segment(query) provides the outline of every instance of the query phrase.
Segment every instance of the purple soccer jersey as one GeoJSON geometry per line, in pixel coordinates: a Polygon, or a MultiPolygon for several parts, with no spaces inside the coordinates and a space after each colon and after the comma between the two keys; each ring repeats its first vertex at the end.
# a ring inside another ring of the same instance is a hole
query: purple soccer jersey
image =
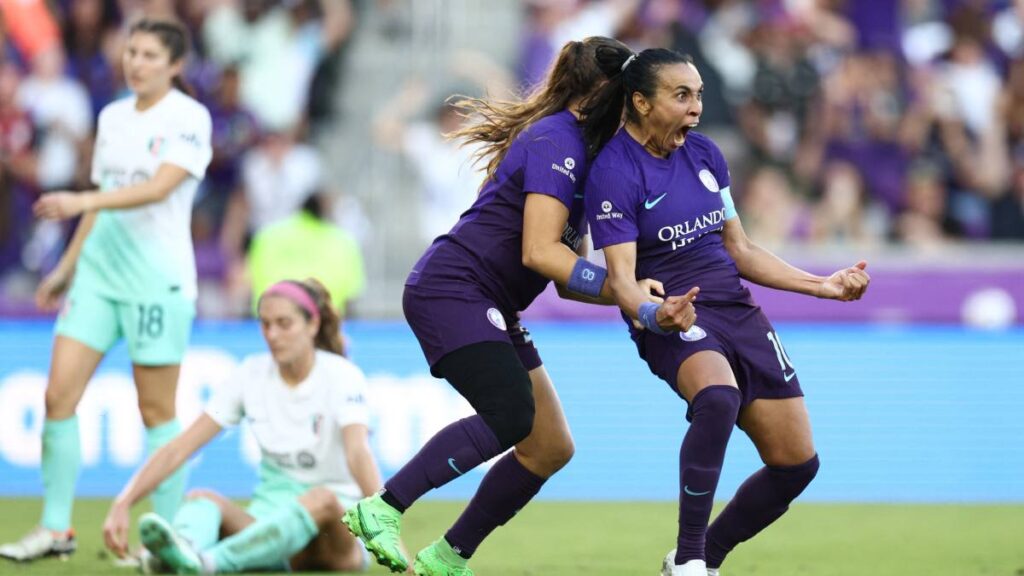
{"type": "Polygon", "coordinates": [[[736,216],[731,200],[729,173],[723,156],[711,139],[691,131],[682,146],[663,159],[652,156],[624,130],[619,130],[593,162],[586,184],[586,210],[596,249],[625,242],[637,242],[637,278],[652,278],[662,282],[668,295],[682,295],[697,285],[701,290],[695,304],[699,316],[689,332],[662,336],[635,329],[625,315],[631,334],[652,372],[675,389],[679,365],[688,357],[705,349],[721,353],[731,364],[746,405],[757,398],[782,398],[802,395],[796,373],[773,327],[740,281],[739,271],[721,239],[725,221],[736,216]]]}
{"type": "Polygon", "coordinates": [[[555,197],[568,208],[570,214],[561,241],[575,251],[583,239],[585,218],[582,196],[582,181],[586,172],[586,153],[581,129],[575,117],[569,111],[562,111],[535,122],[514,140],[493,177],[486,181],[476,201],[449,233],[438,238],[414,266],[406,285],[453,297],[482,296],[494,301],[502,313],[511,319],[517,312],[526,308],[550,281],[522,264],[523,215],[527,193],[539,193],[555,197]]]}
{"type": "Polygon", "coordinates": [[[748,289],[742,285],[734,262],[727,252],[722,241],[721,232],[728,215],[723,190],[727,195],[730,183],[728,170],[722,154],[711,140],[698,133],[690,132],[682,146],[663,159],[652,156],[624,130],[620,130],[608,143],[593,163],[586,185],[586,211],[596,249],[633,240],[637,243],[637,278],[656,278],[663,283],[667,294],[680,296],[696,285],[701,288],[699,299],[702,303],[752,303],[748,289]]]}

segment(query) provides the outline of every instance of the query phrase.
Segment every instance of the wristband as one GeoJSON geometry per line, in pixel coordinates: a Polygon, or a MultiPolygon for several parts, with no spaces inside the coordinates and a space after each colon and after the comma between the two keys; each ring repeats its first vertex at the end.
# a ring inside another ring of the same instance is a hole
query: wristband
{"type": "Polygon", "coordinates": [[[638,309],[638,320],[644,328],[656,334],[663,335],[671,334],[673,332],[664,329],[658,324],[656,315],[660,305],[653,302],[644,302],[638,309]]]}
{"type": "Polygon", "coordinates": [[[580,294],[592,297],[599,297],[601,293],[604,282],[607,276],[607,269],[592,263],[583,258],[578,258],[575,264],[567,285],[568,290],[580,294]]]}

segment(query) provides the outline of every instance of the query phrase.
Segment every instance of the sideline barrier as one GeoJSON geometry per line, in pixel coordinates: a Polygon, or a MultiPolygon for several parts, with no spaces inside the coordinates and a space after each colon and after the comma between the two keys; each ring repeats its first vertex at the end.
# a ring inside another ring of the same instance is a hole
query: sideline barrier
{"type": "MultiPolygon", "coordinates": [[[[823,469],[802,498],[809,501],[1024,502],[1024,362],[1024,329],[988,333],[952,327],[919,328],[784,324],[777,326],[805,389],[823,469]]],[[[619,323],[531,323],[530,327],[563,402],[577,444],[575,460],[544,487],[542,498],[594,500],[670,500],[676,498],[678,446],[685,429],[684,404],[646,369],[619,323]]],[[[471,412],[467,404],[443,383],[430,376],[417,344],[405,324],[352,322],[345,326],[353,358],[369,376],[374,433],[371,441],[386,478],[393,473],[440,427],[471,412]]],[[[41,492],[39,465],[43,399],[52,333],[51,321],[0,322],[0,496],[38,496],[41,492]]],[[[101,365],[79,408],[83,462],[78,493],[89,496],[113,496],[143,459],[145,442],[126,351],[120,344],[101,365]]],[[[196,323],[177,395],[183,425],[197,415],[212,386],[227,376],[242,356],[265,349],[256,323],[196,323]]],[[[233,496],[247,496],[255,480],[256,450],[244,428],[223,434],[192,461],[191,486],[207,486],[233,496]]],[[[738,429],[731,442],[720,486],[724,499],[760,464],[749,441],[738,429]]],[[[464,499],[470,497],[483,471],[476,470],[436,492],[435,497],[464,499]]]]}

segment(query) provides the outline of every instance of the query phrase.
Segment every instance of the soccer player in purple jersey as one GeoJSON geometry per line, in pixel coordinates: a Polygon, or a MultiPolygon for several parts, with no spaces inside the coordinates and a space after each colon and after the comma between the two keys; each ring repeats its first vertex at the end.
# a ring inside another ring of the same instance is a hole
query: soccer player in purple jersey
{"type": "MultiPolygon", "coordinates": [[[[606,80],[593,57],[598,47],[626,49],[621,43],[601,36],[566,43],[543,85],[522,103],[470,101],[466,108],[482,120],[455,135],[481,144],[489,173],[477,200],[448,233],[439,237],[415,265],[404,287],[403,309],[435,376],[445,378],[472,406],[477,413],[441,429],[386,485],[381,494],[361,501],[343,519],[378,561],[396,572],[409,566],[398,544],[401,514],[425,493],[444,484],[515,446],[489,470],[467,508],[446,535],[418,553],[412,566],[417,575],[471,576],[465,563],[488,534],[511,519],[573,455],[573,443],[558,397],[527,331],[519,325],[517,317],[553,279],[564,297],[613,305],[604,270],[583,258],[585,224],[582,187],[588,159],[578,114],[580,103],[606,80]]],[[[694,309],[680,300],[665,305],[683,323],[694,309]]],[[[636,290],[651,295],[651,283],[640,282],[636,290]]]]}
{"type": "Polygon", "coordinates": [[[586,108],[585,134],[592,149],[607,141],[591,165],[584,199],[595,247],[605,250],[610,289],[628,321],[634,319],[647,330],[630,329],[640,354],[654,374],[666,381],[689,404],[687,416],[691,423],[680,450],[680,504],[677,548],[664,559],[663,576],[715,576],[728,552],[778,519],[815,476],[819,466],[798,376],[774,329],[741,282],[741,278],[768,287],[843,301],[860,299],[870,282],[863,261],[823,278],[797,269],[751,241],[744,232],[730,196],[730,177],[723,155],[709,138],[692,130],[698,124],[702,110],[702,78],[690,59],[667,49],[651,49],[635,54],[617,47],[599,48],[595,57],[610,80],[586,108]],[[747,480],[709,529],[708,523],[727,443],[736,423],[754,443],[765,465],[747,480]],[[693,297],[697,315],[694,325],[679,326],[665,317],[664,306],[649,302],[634,280],[639,276],[661,280],[666,294],[693,297]],[[625,125],[606,120],[625,107],[625,125]]]}

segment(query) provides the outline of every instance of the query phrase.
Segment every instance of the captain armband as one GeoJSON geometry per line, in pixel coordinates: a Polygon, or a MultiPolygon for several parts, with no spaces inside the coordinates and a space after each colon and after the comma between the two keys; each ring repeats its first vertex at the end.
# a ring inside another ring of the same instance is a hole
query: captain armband
{"type": "Polygon", "coordinates": [[[578,258],[575,264],[568,282],[567,287],[570,291],[587,296],[594,297],[599,297],[601,293],[604,282],[607,276],[607,269],[590,262],[584,258],[578,258]]]}
{"type": "Polygon", "coordinates": [[[724,219],[727,220],[734,218],[738,216],[734,201],[731,195],[730,187],[726,187],[720,191],[720,194],[724,204],[724,219]]]}

